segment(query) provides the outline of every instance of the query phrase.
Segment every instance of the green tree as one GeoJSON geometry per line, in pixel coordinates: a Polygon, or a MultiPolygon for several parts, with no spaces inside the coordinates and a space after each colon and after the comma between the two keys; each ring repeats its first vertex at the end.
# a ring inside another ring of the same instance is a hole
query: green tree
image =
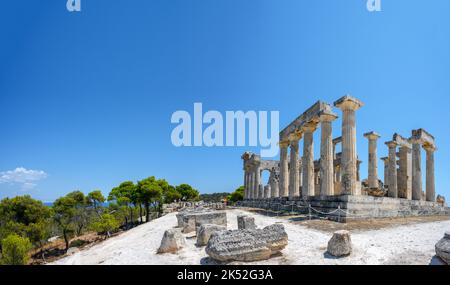
{"type": "Polygon", "coordinates": [[[10,234],[6,238],[2,240],[2,254],[1,263],[4,265],[26,265],[29,259],[28,252],[32,247],[30,240],[28,238],[22,237],[16,234],[10,234]]]}
{"type": "MultiPolygon", "coordinates": [[[[119,205],[128,209],[129,211],[130,223],[133,223],[133,202],[136,202],[137,198],[136,190],[136,186],[133,182],[129,181],[125,181],[118,186],[112,189],[108,196],[108,201],[115,202],[119,205]]],[[[125,219],[125,225],[129,225],[128,216],[125,219]]]]}
{"type": "Polygon", "coordinates": [[[74,222],[76,226],[76,235],[79,236],[82,234],[84,229],[89,225],[91,216],[90,215],[89,211],[87,211],[88,205],[88,200],[86,196],[85,196],[83,192],[76,190],[78,191],[74,191],[67,194],[66,197],[71,198],[75,201],[74,205],[75,209],[74,222]]]}
{"type": "Polygon", "coordinates": [[[119,227],[119,223],[113,215],[104,213],[106,214],[101,215],[101,216],[97,222],[92,223],[91,228],[97,232],[105,235],[105,239],[110,236],[110,232],[116,231],[119,227]]]}
{"type": "Polygon", "coordinates": [[[19,234],[17,235],[28,237],[33,245],[40,246],[46,241],[49,236],[49,231],[51,214],[51,210],[40,201],[33,199],[29,195],[25,196],[19,196],[12,198],[6,198],[0,201],[0,241],[4,239],[11,234],[19,234]]]}
{"type": "Polygon", "coordinates": [[[229,195],[228,200],[233,203],[235,203],[244,199],[244,192],[245,188],[246,187],[242,186],[238,188],[235,191],[229,195]]]}
{"type": "Polygon", "coordinates": [[[137,191],[139,199],[144,205],[146,213],[146,222],[149,222],[150,218],[150,204],[154,203],[156,204],[160,204],[162,200],[162,196],[164,188],[168,188],[168,183],[164,180],[156,180],[153,176],[146,179],[139,181],[137,185],[137,191]]]}
{"type": "Polygon", "coordinates": [[[165,191],[163,193],[163,197],[164,203],[166,203],[168,204],[181,199],[182,198],[181,194],[177,191],[176,190],[174,186],[169,185],[165,191]]]}
{"type": "Polygon", "coordinates": [[[54,220],[56,224],[61,231],[65,241],[66,249],[67,251],[69,248],[69,243],[71,235],[74,233],[77,226],[77,207],[76,209],[77,201],[70,196],[66,196],[57,199],[53,205],[54,216],[54,220]]]}
{"type": "Polygon", "coordinates": [[[88,205],[91,205],[94,209],[96,212],[100,206],[105,202],[105,198],[100,190],[95,190],[89,193],[88,192],[87,199],[88,205]]]}
{"type": "Polygon", "coordinates": [[[191,186],[187,184],[182,184],[178,186],[175,187],[176,191],[180,193],[184,201],[197,201],[199,198],[199,192],[196,190],[191,186]]]}

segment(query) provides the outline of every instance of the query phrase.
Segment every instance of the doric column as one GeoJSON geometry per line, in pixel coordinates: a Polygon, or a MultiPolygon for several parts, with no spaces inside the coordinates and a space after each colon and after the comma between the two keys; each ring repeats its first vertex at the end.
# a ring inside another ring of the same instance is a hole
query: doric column
{"type": "Polygon", "coordinates": [[[303,157],[302,168],[303,166],[302,197],[315,196],[314,173],[314,159],[313,138],[313,134],[318,124],[314,122],[310,122],[303,126],[302,130],[304,134],[304,140],[303,157]]]}
{"type": "Polygon", "coordinates": [[[279,192],[279,196],[282,197],[287,197],[288,195],[289,176],[288,155],[288,150],[289,142],[281,142],[279,143],[280,149],[280,175],[279,192]]]}
{"type": "Polygon", "coordinates": [[[254,195],[253,193],[254,199],[258,199],[260,198],[260,194],[261,178],[261,173],[260,168],[258,165],[256,168],[255,166],[254,173],[255,177],[254,181],[254,195]]]}
{"type": "Polygon", "coordinates": [[[368,180],[369,188],[375,189],[379,188],[378,178],[377,153],[377,141],[380,137],[380,135],[374,132],[370,132],[363,135],[369,140],[368,168],[368,180]]]}
{"type": "Polygon", "coordinates": [[[412,164],[411,145],[401,145],[399,153],[399,173],[398,188],[399,198],[403,198],[411,200],[412,198],[412,164]]]}
{"type": "Polygon", "coordinates": [[[422,198],[422,187],[421,154],[421,144],[418,140],[411,139],[412,145],[412,199],[415,200],[419,200],[419,202],[422,198]]]}
{"type": "Polygon", "coordinates": [[[435,186],[434,159],[434,153],[436,149],[434,146],[428,145],[424,145],[424,148],[426,152],[426,201],[434,202],[436,201],[435,194],[435,186]]]}
{"type": "Polygon", "coordinates": [[[342,194],[356,195],[358,190],[357,183],[357,161],[356,138],[356,130],[355,111],[359,109],[363,104],[362,102],[350,96],[345,96],[334,103],[335,106],[341,109],[343,113],[342,126],[342,157],[341,161],[342,169],[342,194]]]}
{"type": "Polygon", "coordinates": [[[388,191],[388,196],[394,198],[398,198],[397,179],[397,170],[396,155],[396,151],[397,143],[394,141],[388,141],[390,142],[386,142],[386,144],[389,148],[389,163],[388,161],[389,166],[388,171],[389,171],[388,182],[389,180],[388,186],[389,184],[388,191]]]}
{"type": "Polygon", "coordinates": [[[327,112],[325,111],[320,114],[321,130],[321,148],[320,167],[321,177],[320,196],[330,196],[334,195],[334,181],[333,177],[334,173],[334,155],[333,150],[332,127],[332,123],[337,117],[337,115],[329,111],[327,112]]]}
{"type": "Polygon", "coordinates": [[[299,195],[299,172],[298,168],[299,164],[298,162],[299,156],[299,141],[301,137],[301,135],[297,134],[295,135],[291,135],[290,138],[290,159],[289,182],[289,198],[298,197],[299,195]]]}
{"type": "Polygon", "coordinates": [[[248,194],[248,198],[250,199],[254,199],[253,195],[254,189],[254,180],[255,178],[254,171],[251,170],[253,169],[249,169],[248,172],[249,177],[248,194]]]}
{"type": "Polygon", "coordinates": [[[248,199],[248,188],[249,184],[248,173],[246,169],[244,167],[244,199],[248,199]]]}
{"type": "Polygon", "coordinates": [[[271,172],[271,176],[269,180],[270,180],[271,192],[271,198],[275,198],[279,197],[279,177],[276,171],[276,170],[273,169],[271,172]]]}
{"type": "Polygon", "coordinates": [[[270,184],[266,185],[264,187],[264,198],[266,199],[271,198],[271,188],[270,184]]]}
{"type": "Polygon", "coordinates": [[[384,181],[383,181],[385,188],[388,187],[389,177],[388,179],[389,169],[389,161],[388,157],[382,157],[381,159],[384,163],[384,181]]]}

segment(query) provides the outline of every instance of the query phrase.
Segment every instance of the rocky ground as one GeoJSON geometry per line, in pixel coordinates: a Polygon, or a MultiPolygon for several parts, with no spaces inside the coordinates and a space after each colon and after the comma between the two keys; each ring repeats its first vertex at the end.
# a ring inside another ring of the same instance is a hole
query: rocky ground
{"type": "MultiPolygon", "coordinates": [[[[283,223],[289,238],[289,244],[280,255],[265,261],[255,262],[250,264],[424,264],[439,264],[443,263],[435,256],[435,244],[443,237],[445,232],[450,230],[450,220],[439,217],[434,218],[396,219],[375,221],[354,222],[347,225],[338,224],[326,221],[310,221],[302,217],[272,217],[253,212],[237,209],[227,210],[228,229],[237,229],[237,215],[242,214],[253,216],[258,227],[262,227],[275,223],[283,223]],[[337,259],[330,256],[326,253],[327,244],[332,235],[333,230],[345,229],[350,230],[353,244],[353,253],[348,257],[337,259]]],[[[195,245],[196,239],[191,234],[187,235],[186,246],[176,254],[156,254],[165,230],[176,226],[177,222],[174,212],[112,238],[50,264],[180,264],[215,264],[205,253],[205,247],[199,247],[195,245]]]]}

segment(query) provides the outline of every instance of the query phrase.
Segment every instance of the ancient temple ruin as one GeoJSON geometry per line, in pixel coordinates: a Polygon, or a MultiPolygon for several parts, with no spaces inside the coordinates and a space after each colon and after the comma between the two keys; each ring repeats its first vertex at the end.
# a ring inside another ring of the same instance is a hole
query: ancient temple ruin
{"type": "Polygon", "coordinates": [[[378,176],[378,164],[377,151],[380,135],[373,131],[363,134],[368,140],[369,151],[367,180],[361,181],[360,166],[362,161],[358,159],[356,144],[356,113],[364,104],[359,100],[350,96],[345,96],[334,102],[334,107],[340,109],[342,114],[342,135],[336,138],[332,137],[333,122],[338,118],[331,105],[321,101],[317,102],[282,130],[279,136],[280,160],[262,160],[260,156],[247,152],[243,155],[244,183],[245,188],[243,205],[257,207],[261,206],[274,208],[276,204],[301,206],[316,207],[320,212],[339,208],[344,216],[384,217],[389,216],[449,213],[442,203],[436,203],[434,163],[434,154],[436,146],[434,137],[423,129],[413,130],[409,139],[397,134],[385,143],[389,151],[388,158],[381,158],[384,162],[384,178],[382,182],[378,176]],[[320,158],[314,160],[314,147],[313,134],[320,126],[320,158]],[[424,193],[422,187],[421,148],[426,151],[426,188],[424,193]],[[261,181],[262,171],[270,171],[269,183],[264,186],[261,181]],[[303,139],[302,157],[300,156],[299,143],[303,139]],[[341,153],[336,152],[337,144],[341,144],[341,153]]]}

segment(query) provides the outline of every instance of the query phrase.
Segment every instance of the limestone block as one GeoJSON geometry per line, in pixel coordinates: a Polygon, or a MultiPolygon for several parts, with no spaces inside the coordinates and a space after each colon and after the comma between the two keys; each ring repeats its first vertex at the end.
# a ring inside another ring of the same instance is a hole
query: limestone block
{"type": "Polygon", "coordinates": [[[255,221],[254,217],[244,216],[246,215],[241,215],[237,217],[238,227],[238,229],[242,230],[244,229],[248,229],[253,230],[251,229],[256,229],[255,221]]]}
{"type": "Polygon", "coordinates": [[[181,232],[181,229],[175,228],[176,229],[172,229],[166,230],[162,239],[161,244],[158,250],[157,251],[158,254],[165,253],[171,253],[176,252],[180,249],[185,245],[185,239],[181,232]]]}
{"type": "Polygon", "coordinates": [[[226,211],[207,211],[209,212],[204,212],[196,213],[198,212],[190,213],[186,213],[183,217],[183,233],[188,233],[196,231],[197,227],[203,224],[213,224],[226,226],[227,224],[226,211]]]}
{"type": "Polygon", "coordinates": [[[446,232],[444,236],[435,246],[436,255],[438,256],[445,262],[449,265],[450,265],[450,232],[446,232]]]}
{"type": "Polygon", "coordinates": [[[340,257],[349,255],[351,253],[352,249],[351,239],[350,234],[348,231],[342,230],[334,233],[332,237],[328,243],[328,253],[336,257],[340,257]]]}
{"type": "Polygon", "coordinates": [[[231,261],[245,261],[243,262],[266,260],[270,258],[274,254],[278,253],[286,247],[288,243],[288,236],[282,224],[275,224],[262,229],[225,231],[217,232],[212,235],[205,250],[210,257],[216,260],[224,262],[231,261]]]}
{"type": "Polygon", "coordinates": [[[199,228],[197,234],[197,246],[205,246],[208,242],[212,234],[219,231],[224,231],[226,230],[226,226],[217,225],[209,224],[202,224],[199,228]]]}

